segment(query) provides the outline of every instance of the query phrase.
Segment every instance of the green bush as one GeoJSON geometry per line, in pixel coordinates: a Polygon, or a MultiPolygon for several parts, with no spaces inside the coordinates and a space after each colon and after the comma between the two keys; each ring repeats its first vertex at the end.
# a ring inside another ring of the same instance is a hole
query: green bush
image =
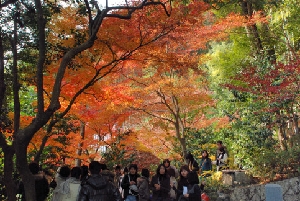
{"type": "Polygon", "coordinates": [[[287,177],[291,177],[296,175],[294,174],[298,174],[299,168],[299,164],[300,148],[295,146],[295,147],[290,148],[287,150],[265,150],[261,153],[257,153],[257,157],[253,158],[253,168],[250,170],[252,174],[266,180],[267,179],[271,180],[275,179],[276,174],[277,175],[284,175],[287,177]]]}

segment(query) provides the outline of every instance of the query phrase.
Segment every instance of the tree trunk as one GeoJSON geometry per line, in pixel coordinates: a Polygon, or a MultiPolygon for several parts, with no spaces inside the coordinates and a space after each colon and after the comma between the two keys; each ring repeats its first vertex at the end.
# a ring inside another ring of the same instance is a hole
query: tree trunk
{"type": "Polygon", "coordinates": [[[181,130],[180,128],[180,124],[178,120],[178,119],[177,117],[175,124],[174,123],[176,134],[176,136],[180,143],[181,148],[182,152],[182,156],[184,157],[187,153],[186,141],[184,136],[181,135],[180,130],[181,130]]]}
{"type": "MultiPolygon", "coordinates": [[[[245,27],[248,36],[252,41],[252,42],[254,45],[257,53],[260,53],[261,50],[263,50],[262,42],[256,24],[252,24],[245,27]]],[[[251,19],[253,14],[252,2],[248,0],[241,0],[240,2],[242,10],[243,15],[248,19],[251,19]]]]}
{"type": "Polygon", "coordinates": [[[299,135],[299,126],[298,122],[299,118],[298,115],[294,113],[293,116],[293,123],[294,131],[293,131],[295,135],[299,135]]]}
{"type": "Polygon", "coordinates": [[[27,156],[27,146],[30,140],[24,137],[25,135],[23,130],[19,130],[18,134],[17,132],[18,138],[16,138],[16,142],[15,146],[16,156],[17,168],[19,171],[22,181],[27,184],[25,185],[24,186],[26,198],[26,201],[35,201],[36,198],[35,193],[35,181],[28,167],[27,156]]]}
{"type": "Polygon", "coordinates": [[[5,188],[7,195],[8,198],[7,201],[14,201],[16,200],[16,196],[17,190],[16,185],[13,178],[14,163],[13,160],[14,154],[14,150],[12,146],[7,146],[7,147],[3,149],[4,155],[4,180],[5,188]]]}
{"type": "Polygon", "coordinates": [[[286,123],[285,125],[284,121],[281,121],[279,125],[278,136],[279,143],[282,150],[287,150],[287,146],[286,135],[285,131],[286,127],[286,123]]]}
{"type": "MultiPolygon", "coordinates": [[[[81,139],[84,139],[85,129],[85,123],[81,121],[80,129],[80,133],[81,139]]],[[[81,156],[82,152],[82,145],[83,145],[81,141],[79,144],[78,142],[77,155],[80,156],[81,156]]],[[[80,167],[81,165],[81,159],[77,158],[76,160],[75,158],[75,166],[80,167]]]]}
{"type": "MultiPolygon", "coordinates": [[[[4,79],[4,54],[2,38],[2,34],[0,34],[0,110],[2,114],[2,112],[3,104],[5,96],[6,87],[4,79]]],[[[1,32],[1,27],[0,30],[1,32]]]]}

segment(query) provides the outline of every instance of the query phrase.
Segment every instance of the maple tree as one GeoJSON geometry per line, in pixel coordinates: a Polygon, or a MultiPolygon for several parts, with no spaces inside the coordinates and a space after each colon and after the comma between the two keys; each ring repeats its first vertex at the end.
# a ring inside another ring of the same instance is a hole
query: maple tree
{"type": "MultiPolygon", "coordinates": [[[[100,105],[94,100],[91,102],[91,99],[104,99],[106,100],[109,96],[112,102],[112,103],[121,102],[122,102],[123,107],[129,101],[131,101],[129,97],[127,97],[127,100],[123,99],[120,101],[117,100],[121,98],[119,97],[124,97],[124,94],[118,93],[112,94],[114,93],[112,93],[108,95],[101,92],[99,94],[99,88],[106,88],[103,90],[109,90],[109,87],[104,87],[108,85],[113,85],[110,83],[106,82],[102,82],[101,86],[96,83],[93,87],[93,89],[90,89],[86,92],[85,93],[90,95],[90,98],[86,99],[86,95],[82,100],[79,96],[77,99],[78,104],[79,103],[84,101],[86,103],[87,101],[90,102],[88,108],[89,106],[88,111],[83,108],[87,106],[85,105],[84,107],[80,106],[77,108],[82,108],[86,115],[85,115],[87,119],[92,119],[94,115],[90,113],[97,113],[98,109],[94,109],[100,105]],[[97,89],[97,92],[95,92],[95,89],[97,89]]],[[[69,93],[63,96],[65,100],[68,100],[68,96],[69,96],[75,93],[74,90],[80,83],[77,79],[76,75],[82,73],[80,67],[78,70],[78,66],[85,65],[92,66],[92,64],[88,64],[89,61],[82,60],[79,58],[77,58],[76,66],[73,67],[76,68],[76,73],[72,72],[72,75],[67,75],[74,78],[68,79],[68,80],[64,86],[65,87],[69,89],[65,91],[69,93]]],[[[170,27],[174,27],[182,18],[184,13],[181,11],[181,15],[179,16],[175,16],[173,19],[172,17],[166,18],[165,14],[160,16],[163,18],[162,23],[166,20],[168,20],[170,24],[170,27]]],[[[114,38],[118,37],[120,35],[124,36],[124,33],[120,34],[118,31],[124,32],[119,28],[125,25],[114,24],[116,23],[113,21],[111,22],[115,25],[109,25],[109,28],[115,31],[110,32],[115,34],[114,38]]],[[[195,10],[197,9],[199,12],[199,8],[203,7],[205,10],[206,8],[203,3],[199,2],[196,3],[198,4],[191,4],[191,8],[195,10]]],[[[157,23],[157,19],[153,17],[150,21],[148,18],[150,17],[147,16],[148,21],[147,22],[148,30],[151,23],[152,23],[151,27],[155,27],[157,23]]],[[[191,24],[191,22],[195,21],[195,16],[191,16],[191,17],[187,14],[185,18],[188,24],[191,24]]],[[[136,33],[141,34],[136,30],[131,28],[132,32],[130,33],[131,37],[127,39],[131,40],[135,36],[132,36],[136,33]]],[[[219,26],[222,28],[215,34],[210,34],[211,39],[212,38],[219,34],[220,30],[225,30],[224,26],[219,26]]],[[[56,24],[55,29],[61,29],[60,25],[64,23],[58,22],[60,23],[56,22],[54,23],[56,24]]],[[[72,45],[72,40],[69,39],[64,41],[67,42],[63,45],[69,46],[71,43],[72,45]]],[[[145,24],[140,20],[145,20],[145,16],[141,15],[138,19],[140,23],[145,24]]],[[[95,47],[99,47],[97,46],[100,45],[99,49],[103,48],[103,44],[101,43],[102,44],[95,44],[95,47]]],[[[92,55],[90,62],[96,60],[95,56],[92,55]]],[[[123,88],[125,87],[119,87],[119,85],[117,90],[121,91],[126,89],[123,88]]],[[[81,113],[82,111],[80,112],[81,109],[78,110],[74,112],[70,111],[75,114],[77,113],[81,113]]],[[[102,51],[101,52],[103,53],[103,57],[105,57],[107,53],[108,52],[102,51]]],[[[187,44],[186,43],[186,47],[191,45],[191,44],[196,42],[191,41],[189,41],[193,43],[187,44]]],[[[201,25],[202,20],[198,20],[197,23],[201,25]]],[[[102,113],[106,110],[101,110],[102,114],[100,115],[106,115],[106,113],[102,113]]],[[[184,25],[186,30],[191,26],[184,25]]],[[[101,55],[99,55],[99,50],[96,55],[101,58],[101,55]]],[[[207,32],[212,33],[209,29],[205,29],[207,32]]],[[[179,7],[179,9],[184,10],[184,7],[179,7]]],[[[68,10],[66,11],[68,14],[72,11],[68,10]]],[[[229,17],[228,22],[233,21],[229,17]]],[[[63,20],[69,21],[69,19],[67,18],[63,20]]],[[[86,69],[84,69],[84,73],[87,73],[86,69]]],[[[202,46],[205,44],[199,44],[198,45],[202,46]]],[[[90,140],[87,138],[86,143],[90,140]]],[[[181,36],[181,38],[187,37],[185,36],[181,36]]],[[[171,60],[174,58],[166,58],[171,60]]],[[[184,30],[179,31],[184,33],[184,30]]],[[[203,34],[208,36],[208,33],[203,34]]],[[[56,39],[54,37],[54,44],[56,39]]],[[[49,73],[50,77],[51,78],[51,73],[49,73]]],[[[70,20],[74,20],[72,17],[70,20]]],[[[115,88],[114,92],[117,92],[115,88]]],[[[76,107],[77,104],[73,105],[76,107]]],[[[45,81],[47,84],[47,79],[45,81]]],[[[191,11],[191,12],[195,12],[196,11],[191,11]]],[[[117,69],[114,70],[117,72],[117,69]]],[[[51,79],[50,80],[50,85],[51,83],[51,79]]],[[[158,15],[154,15],[152,16],[156,16],[158,15]]],[[[97,49],[95,48],[95,52],[97,49]]],[[[102,125],[101,123],[98,125],[102,125]]],[[[196,14],[199,15],[199,13],[196,14]]],[[[141,26],[140,29],[142,29],[141,26]]],[[[177,28],[176,31],[178,31],[177,28]]],[[[128,32],[128,30],[125,31],[128,32]]],[[[69,23],[72,24],[74,23],[69,23]]],[[[128,43],[130,42],[129,40],[128,43]]]]}
{"type": "MultiPolygon", "coordinates": [[[[11,19],[14,26],[8,30],[1,29],[1,82],[1,109],[7,97],[5,91],[8,86],[5,71],[5,69],[11,69],[12,77],[12,92],[14,99],[14,109],[13,142],[10,146],[3,135],[3,128],[1,129],[0,144],[4,153],[5,163],[5,183],[8,195],[8,200],[15,200],[15,190],[13,181],[11,175],[11,170],[13,165],[12,158],[16,153],[17,168],[23,180],[28,182],[25,188],[27,200],[34,200],[34,181],[30,179],[31,175],[27,166],[27,147],[31,140],[38,131],[49,122],[47,132],[50,133],[54,125],[63,117],[68,113],[78,96],[101,79],[114,70],[115,67],[130,56],[139,48],[152,42],[169,31],[169,26],[164,29],[145,38],[142,32],[138,31],[139,37],[133,42],[129,36],[127,41],[132,41],[128,47],[123,48],[121,44],[111,43],[113,39],[118,39],[114,31],[107,32],[106,28],[110,27],[114,28],[115,22],[113,18],[120,19],[130,19],[136,10],[143,12],[142,8],[153,5],[157,5],[161,7],[157,12],[163,12],[168,14],[168,6],[167,2],[143,1],[139,3],[113,7],[107,7],[103,9],[93,9],[92,5],[88,1],[84,1],[72,8],[49,2],[42,2],[37,0],[33,3],[28,2],[8,1],[1,3],[2,12],[7,12],[11,7],[13,17],[9,18],[7,14],[3,14],[2,24],[11,19]],[[20,126],[20,113],[19,88],[21,75],[20,66],[18,66],[18,41],[22,44],[21,31],[27,29],[29,30],[22,33],[30,38],[29,42],[33,47],[22,51],[28,57],[37,57],[30,61],[23,59],[27,62],[23,70],[28,66],[32,67],[28,74],[24,73],[22,77],[26,80],[28,85],[34,84],[36,87],[36,92],[37,100],[35,118],[27,125],[23,127],[20,126]],[[68,81],[65,80],[65,76],[70,75],[80,69],[74,62],[76,58],[81,57],[86,54],[92,55],[95,49],[91,48],[98,41],[101,46],[100,51],[108,51],[108,53],[98,58],[92,67],[92,73],[87,75],[73,92],[63,87],[68,85],[68,81]],[[77,17],[72,18],[78,20],[76,25],[69,22],[70,26],[69,32],[63,29],[60,34],[51,28],[51,22],[47,24],[47,20],[51,18],[55,19],[55,14],[62,13],[66,10],[77,17]],[[52,83],[49,92],[45,94],[44,87],[48,89],[47,82],[44,83],[44,74],[52,78],[52,83]],[[10,58],[11,62],[9,67],[5,65],[5,53],[11,49],[12,54],[10,58]],[[61,102],[65,96],[65,92],[72,96],[66,105],[62,105],[61,102]],[[11,48],[8,44],[10,38],[5,38],[8,32],[14,33],[11,42],[11,48]],[[105,18],[111,18],[111,22],[103,23],[105,18]],[[55,41],[47,39],[52,33],[55,41]],[[105,36],[107,40],[98,39],[101,35],[105,36]],[[31,75],[35,75],[34,79],[31,79],[31,75]],[[66,41],[74,39],[71,43],[66,41]],[[6,45],[4,50],[2,43],[6,45]]],[[[124,22],[124,28],[131,23],[124,22]]]]}
{"type": "MultiPolygon", "coordinates": [[[[213,107],[215,103],[210,96],[211,92],[207,89],[208,84],[205,78],[205,73],[198,69],[198,49],[204,48],[208,41],[221,39],[227,36],[224,31],[241,25],[248,22],[241,16],[232,14],[216,23],[205,26],[203,23],[210,19],[210,16],[206,17],[200,13],[198,7],[203,8],[205,12],[209,8],[205,6],[195,6],[203,2],[192,2],[189,6],[189,15],[185,16],[175,16],[172,20],[180,20],[179,26],[165,38],[159,41],[159,45],[148,46],[140,51],[138,55],[134,55],[131,60],[126,61],[126,64],[122,71],[125,78],[125,84],[131,87],[129,93],[135,97],[132,108],[153,118],[144,124],[150,124],[147,129],[140,130],[139,132],[143,132],[150,133],[163,142],[165,138],[169,139],[169,144],[162,144],[170,149],[176,140],[181,146],[181,157],[187,153],[186,136],[185,131],[191,127],[199,129],[210,125],[218,121],[223,125],[227,123],[226,119],[220,118],[209,119],[204,115],[209,112],[208,108],[213,107]],[[195,33],[198,37],[190,37],[191,32],[195,33]],[[159,125],[163,128],[158,129],[154,127],[159,125]],[[140,70],[137,70],[136,66],[140,66],[140,70]]],[[[158,142],[151,145],[147,144],[154,150],[157,143],[162,143],[152,138],[150,142],[158,142]]],[[[185,9],[179,7],[176,9],[185,9]]],[[[166,153],[170,154],[170,150],[166,153]]]]}

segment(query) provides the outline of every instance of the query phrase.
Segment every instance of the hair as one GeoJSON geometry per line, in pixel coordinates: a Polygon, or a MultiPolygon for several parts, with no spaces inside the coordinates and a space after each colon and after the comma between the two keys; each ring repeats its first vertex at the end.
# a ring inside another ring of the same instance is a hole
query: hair
{"type": "Polygon", "coordinates": [[[121,166],[117,165],[115,168],[115,170],[121,170],[121,166]]]}
{"type": "Polygon", "coordinates": [[[189,172],[187,176],[187,181],[188,179],[189,184],[194,185],[195,184],[199,184],[199,180],[197,172],[193,171],[189,172]]]}
{"type": "Polygon", "coordinates": [[[158,165],[156,172],[157,175],[163,175],[161,174],[160,173],[160,168],[163,167],[165,168],[165,174],[164,175],[168,174],[167,173],[167,170],[165,166],[163,164],[159,164],[161,165],[158,165]]]}
{"type": "Polygon", "coordinates": [[[168,163],[170,164],[170,160],[168,159],[164,159],[163,162],[163,164],[167,162],[168,163]]]}
{"type": "Polygon", "coordinates": [[[179,174],[180,172],[180,180],[182,180],[184,178],[181,174],[182,171],[185,170],[189,173],[190,171],[189,167],[187,166],[189,165],[185,165],[181,166],[180,170],[179,174]]]}
{"type": "Polygon", "coordinates": [[[81,180],[85,179],[88,175],[88,166],[84,165],[82,166],[81,167],[81,180]]]}
{"type": "Polygon", "coordinates": [[[103,163],[100,163],[101,167],[101,170],[108,170],[107,165],[103,163]]]}
{"type": "Polygon", "coordinates": [[[69,177],[71,170],[69,167],[70,166],[65,165],[61,167],[59,171],[59,175],[62,177],[69,177]]]}
{"type": "Polygon", "coordinates": [[[127,167],[126,167],[123,169],[124,173],[128,173],[129,171],[127,167]]]}
{"type": "Polygon", "coordinates": [[[99,174],[101,170],[101,164],[97,161],[92,161],[89,165],[89,170],[91,173],[92,174],[99,174]]]}
{"type": "Polygon", "coordinates": [[[39,166],[38,163],[34,162],[30,162],[28,166],[31,173],[34,174],[38,174],[39,170],[39,166]]]}
{"type": "Polygon", "coordinates": [[[144,168],[143,168],[141,172],[141,175],[147,178],[149,178],[150,174],[149,170],[144,168]]]}
{"type": "MultiPolygon", "coordinates": [[[[208,155],[204,158],[209,158],[209,152],[208,154],[207,150],[203,150],[202,153],[203,155],[204,152],[208,155]]],[[[202,157],[203,159],[203,156],[202,157]]]]}
{"type": "Polygon", "coordinates": [[[180,173],[184,170],[188,171],[189,173],[190,171],[190,170],[188,166],[189,165],[183,165],[182,167],[181,165],[180,172],[180,173]]]}
{"type": "Polygon", "coordinates": [[[194,159],[193,155],[189,152],[190,153],[186,154],[185,159],[187,159],[192,162],[194,161],[194,159]]]}
{"type": "Polygon", "coordinates": [[[138,169],[137,164],[130,164],[128,169],[129,171],[132,167],[133,168],[137,171],[138,169]]]}
{"type": "Polygon", "coordinates": [[[167,171],[168,175],[171,177],[175,177],[175,170],[173,168],[169,168],[167,171]]]}
{"type": "Polygon", "coordinates": [[[221,152],[224,152],[225,154],[225,150],[224,147],[222,147],[218,150],[221,152]]]}
{"type": "Polygon", "coordinates": [[[79,179],[81,174],[81,168],[79,167],[73,167],[71,170],[71,177],[76,177],[74,178],[79,179]]]}
{"type": "Polygon", "coordinates": [[[224,143],[220,140],[218,140],[217,143],[222,144],[224,143]]]}

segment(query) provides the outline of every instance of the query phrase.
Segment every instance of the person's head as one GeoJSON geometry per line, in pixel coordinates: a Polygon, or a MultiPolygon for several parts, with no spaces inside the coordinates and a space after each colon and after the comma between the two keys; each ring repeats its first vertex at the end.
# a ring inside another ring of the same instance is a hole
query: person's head
{"type": "Polygon", "coordinates": [[[129,171],[127,167],[126,166],[123,170],[124,175],[125,174],[128,174],[129,171]]]}
{"type": "Polygon", "coordinates": [[[167,174],[171,177],[175,177],[175,170],[173,168],[169,168],[167,171],[167,174]]]}
{"type": "Polygon", "coordinates": [[[88,175],[88,166],[84,165],[82,166],[81,167],[81,180],[85,179],[88,175]]]}
{"type": "Polygon", "coordinates": [[[101,170],[108,170],[107,165],[103,163],[100,163],[101,167],[101,170]]]}
{"type": "Polygon", "coordinates": [[[224,147],[222,147],[218,150],[222,153],[225,153],[225,151],[224,147]]]}
{"type": "Polygon", "coordinates": [[[121,172],[121,168],[118,164],[115,168],[115,172],[118,174],[122,173],[121,172]]]}
{"type": "Polygon", "coordinates": [[[130,164],[129,169],[129,174],[133,174],[132,175],[136,174],[138,169],[136,164],[130,164]]]}
{"type": "Polygon", "coordinates": [[[65,165],[61,167],[59,171],[59,175],[64,178],[69,177],[71,170],[69,166],[65,165]]]}
{"type": "Polygon", "coordinates": [[[191,184],[192,185],[199,184],[199,180],[198,175],[195,171],[192,171],[188,173],[187,178],[187,179],[190,185],[191,184]]]}
{"type": "Polygon", "coordinates": [[[38,163],[34,162],[30,162],[32,163],[29,163],[28,167],[29,167],[30,172],[33,174],[38,174],[39,170],[39,166],[38,163]]]}
{"type": "Polygon", "coordinates": [[[187,177],[187,176],[190,171],[188,166],[187,165],[183,165],[182,167],[181,165],[180,172],[180,177],[188,178],[187,177]]]}
{"type": "Polygon", "coordinates": [[[149,170],[144,168],[143,170],[142,168],[141,175],[147,178],[149,178],[150,174],[149,170]]]}
{"type": "Polygon", "coordinates": [[[81,168],[79,167],[73,167],[71,170],[71,177],[73,177],[77,179],[79,179],[81,175],[81,168]]]}
{"type": "Polygon", "coordinates": [[[168,159],[164,159],[163,161],[163,165],[167,168],[170,167],[170,160],[168,159]]]}
{"type": "Polygon", "coordinates": [[[89,165],[89,170],[91,174],[100,174],[101,170],[101,164],[97,161],[92,161],[89,165]]]}
{"type": "Polygon", "coordinates": [[[218,142],[217,140],[217,146],[219,150],[222,146],[223,148],[223,142],[219,140],[218,142]]]}
{"type": "Polygon", "coordinates": [[[209,158],[209,152],[208,154],[207,150],[203,150],[202,153],[202,158],[209,158]]]}
{"type": "Polygon", "coordinates": [[[156,172],[157,175],[165,175],[166,173],[166,167],[162,164],[160,164],[157,169],[156,172]]]}
{"type": "Polygon", "coordinates": [[[191,162],[195,161],[194,160],[194,157],[193,156],[190,152],[185,155],[185,159],[186,159],[188,163],[191,162]]]}

